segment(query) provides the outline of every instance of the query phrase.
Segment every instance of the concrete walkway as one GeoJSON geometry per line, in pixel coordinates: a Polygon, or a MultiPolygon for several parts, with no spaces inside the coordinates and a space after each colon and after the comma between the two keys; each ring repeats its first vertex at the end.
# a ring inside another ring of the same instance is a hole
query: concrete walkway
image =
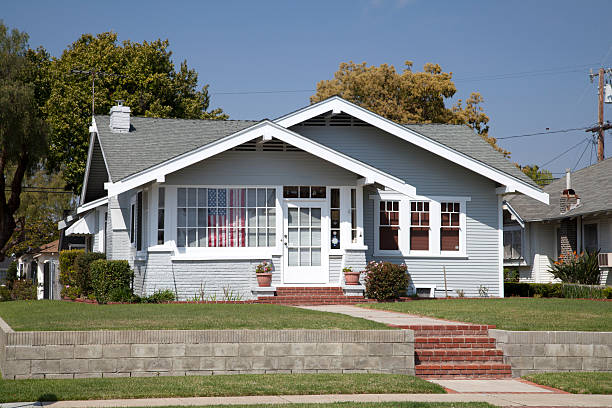
{"type": "Polygon", "coordinates": [[[214,397],[176,398],[112,400],[68,401],[41,403],[26,403],[0,404],[2,408],[18,408],[49,406],[55,408],[141,407],[178,406],[234,405],[309,403],[358,402],[487,402],[493,405],[503,407],[521,406],[536,407],[612,407],[612,395],[585,395],[563,394],[550,392],[528,393],[507,393],[501,393],[407,394],[373,394],[351,395],[311,395],[277,396],[214,397]]]}
{"type": "Polygon", "coordinates": [[[295,306],[304,309],[344,314],[355,317],[367,319],[386,324],[399,325],[452,325],[471,324],[466,323],[450,321],[396,312],[365,308],[347,305],[323,305],[319,306],[295,306]]]}

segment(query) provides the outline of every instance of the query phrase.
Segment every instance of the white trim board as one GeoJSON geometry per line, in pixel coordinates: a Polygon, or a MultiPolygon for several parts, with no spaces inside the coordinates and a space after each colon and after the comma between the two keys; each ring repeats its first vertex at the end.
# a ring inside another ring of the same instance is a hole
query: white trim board
{"type": "Polygon", "coordinates": [[[429,151],[484,176],[505,186],[510,190],[517,191],[548,205],[549,197],[547,193],[519,179],[509,175],[504,172],[470,157],[385,118],[359,106],[349,102],[337,96],[330,98],[279,118],[273,121],[283,127],[288,128],[329,111],[346,113],[369,124],[429,151]]]}
{"type": "Polygon", "coordinates": [[[279,139],[300,149],[346,169],[373,181],[409,196],[413,196],[417,193],[415,188],[396,177],[311,140],[268,120],[265,120],[248,128],[201,147],[114,183],[106,183],[105,187],[108,191],[108,196],[114,196],[152,181],[162,179],[169,174],[218,154],[264,135],[279,139]]]}

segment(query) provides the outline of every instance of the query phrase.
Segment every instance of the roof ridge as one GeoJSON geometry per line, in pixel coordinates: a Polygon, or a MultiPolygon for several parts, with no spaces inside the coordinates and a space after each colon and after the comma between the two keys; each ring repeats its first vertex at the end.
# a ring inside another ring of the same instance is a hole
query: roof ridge
{"type": "MultiPolygon", "coordinates": [[[[171,118],[163,117],[165,118],[156,117],[152,117],[140,116],[132,115],[131,118],[145,119],[149,119],[154,120],[154,119],[163,120],[179,120],[190,121],[213,122],[252,122],[257,123],[263,120],[241,119],[210,119],[188,118],[171,118]]],[[[110,118],[110,115],[104,115],[98,114],[93,117],[105,117],[110,118]]]]}

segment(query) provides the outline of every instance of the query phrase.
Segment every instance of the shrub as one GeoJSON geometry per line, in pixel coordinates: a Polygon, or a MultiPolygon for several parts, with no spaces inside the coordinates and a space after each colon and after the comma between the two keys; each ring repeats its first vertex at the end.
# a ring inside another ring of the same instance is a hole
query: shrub
{"type": "Polygon", "coordinates": [[[173,291],[169,289],[161,290],[155,291],[152,295],[145,297],[141,298],[141,303],[165,303],[170,302],[175,300],[175,295],[173,291]]]}
{"type": "Polygon", "coordinates": [[[519,273],[518,269],[508,268],[504,268],[504,281],[507,282],[519,282],[519,273]]]}
{"type": "Polygon", "coordinates": [[[562,285],[557,283],[555,284],[521,283],[505,282],[504,287],[505,297],[519,296],[520,297],[542,297],[546,298],[553,297],[563,297],[562,285]]]}
{"type": "Polygon", "coordinates": [[[109,296],[109,301],[112,302],[133,303],[135,296],[132,292],[132,289],[128,287],[118,287],[120,288],[115,288],[110,291],[109,296]]]}
{"type": "Polygon", "coordinates": [[[603,296],[607,299],[612,299],[612,287],[608,286],[607,285],[602,291],[603,296]]]}
{"type": "Polygon", "coordinates": [[[77,254],[74,261],[75,277],[75,286],[79,288],[81,295],[88,296],[92,291],[90,272],[90,265],[93,261],[106,258],[105,253],[89,252],[82,252],[77,254]]]}
{"type": "Polygon", "coordinates": [[[407,268],[405,264],[399,265],[388,262],[376,262],[372,261],[367,265],[365,273],[366,297],[380,301],[396,299],[403,295],[405,295],[411,278],[407,272],[407,268]]]}
{"type": "MultiPolygon", "coordinates": [[[[80,294],[76,280],[75,261],[76,257],[80,254],[85,252],[82,250],[65,250],[60,252],[59,259],[59,264],[60,270],[59,281],[64,287],[68,287],[72,288],[69,291],[74,294],[76,291],[77,298],[80,294]]],[[[64,296],[64,290],[62,290],[62,296],[64,296]]]]}
{"type": "Polygon", "coordinates": [[[562,289],[563,297],[568,298],[599,299],[604,299],[608,298],[608,293],[604,291],[608,288],[601,286],[585,285],[573,284],[563,284],[562,289]]]}
{"type": "Polygon", "coordinates": [[[21,279],[14,282],[11,294],[12,300],[37,300],[37,288],[30,279],[21,279]]]}
{"type": "Polygon", "coordinates": [[[133,272],[130,267],[128,262],[124,260],[104,260],[100,259],[92,262],[90,265],[90,273],[93,292],[98,303],[103,304],[107,303],[110,299],[110,295],[114,290],[121,289],[129,289],[133,275],[133,272]]]}
{"type": "Polygon", "coordinates": [[[66,285],[61,290],[61,294],[62,298],[68,298],[72,300],[73,300],[77,299],[80,295],[80,290],[81,289],[76,286],[72,286],[66,285]]]}
{"type": "Polygon", "coordinates": [[[0,302],[3,302],[12,300],[11,291],[8,286],[3,286],[0,286],[0,302]]]}
{"type": "Polygon", "coordinates": [[[6,284],[9,289],[13,287],[13,283],[17,280],[17,274],[18,270],[17,267],[17,263],[13,260],[9,265],[7,269],[6,282],[6,284]]]}
{"type": "Polygon", "coordinates": [[[569,257],[562,256],[556,261],[551,261],[551,267],[549,271],[554,277],[565,283],[571,283],[589,285],[598,285],[600,282],[600,271],[598,261],[599,250],[592,252],[584,252],[578,255],[574,252],[573,256],[569,257]]]}

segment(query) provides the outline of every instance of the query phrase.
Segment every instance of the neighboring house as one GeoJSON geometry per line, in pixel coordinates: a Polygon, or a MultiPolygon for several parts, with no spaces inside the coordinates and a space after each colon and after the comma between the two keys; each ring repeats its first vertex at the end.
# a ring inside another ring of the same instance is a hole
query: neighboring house
{"type": "Polygon", "coordinates": [[[45,244],[35,250],[30,251],[24,254],[17,259],[18,275],[21,278],[31,279],[37,286],[37,299],[60,299],[59,270],[59,239],[55,241],[45,244]]]}
{"type": "Polygon", "coordinates": [[[129,106],[113,106],[109,116],[96,116],[90,129],[91,141],[80,206],[77,211],[80,218],[65,231],[66,235],[89,234],[92,250],[106,253],[109,259],[128,259],[135,272],[133,287],[138,295],[169,287],[182,299],[190,299],[201,290],[222,295],[224,289],[240,293],[245,300],[262,294],[256,284],[255,266],[264,260],[273,262],[273,286],[308,286],[343,287],[343,266],[362,271],[370,259],[406,263],[415,288],[444,294],[444,269],[450,295],[461,289],[469,296],[477,296],[482,285],[491,296],[503,296],[502,203],[504,193],[519,192],[547,204],[548,195],[468,127],[452,125],[399,125],[336,96],[273,120],[251,121],[213,121],[130,117],[129,106]]]}
{"type": "Polygon", "coordinates": [[[519,269],[520,281],[544,283],[555,280],[549,271],[550,261],[559,259],[560,255],[571,256],[576,252],[600,250],[601,254],[599,258],[602,275],[602,284],[612,285],[612,274],[608,273],[612,264],[612,176],[612,159],[608,159],[572,173],[568,172],[565,177],[554,181],[543,188],[551,197],[549,206],[537,201],[521,195],[507,199],[504,214],[504,263],[506,267],[519,269]]]}

